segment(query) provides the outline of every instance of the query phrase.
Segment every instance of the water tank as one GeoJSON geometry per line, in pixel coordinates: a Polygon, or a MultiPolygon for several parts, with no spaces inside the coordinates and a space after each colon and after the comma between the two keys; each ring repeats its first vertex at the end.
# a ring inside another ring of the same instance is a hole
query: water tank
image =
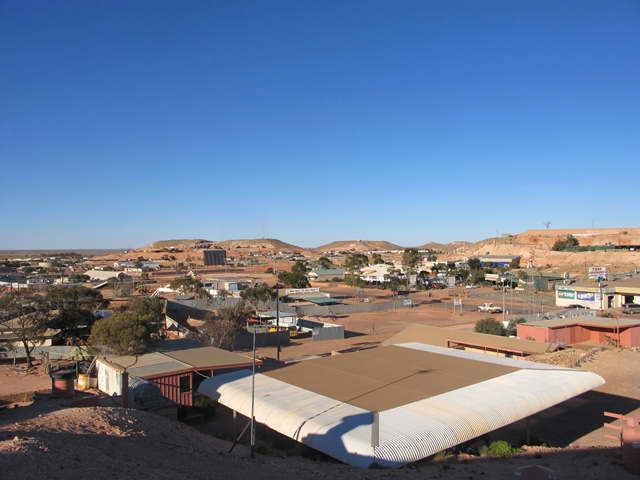
{"type": "Polygon", "coordinates": [[[134,401],[138,403],[142,407],[147,407],[160,404],[166,401],[161,392],[160,388],[152,382],[139,377],[131,376],[129,378],[129,386],[133,391],[134,401]]]}

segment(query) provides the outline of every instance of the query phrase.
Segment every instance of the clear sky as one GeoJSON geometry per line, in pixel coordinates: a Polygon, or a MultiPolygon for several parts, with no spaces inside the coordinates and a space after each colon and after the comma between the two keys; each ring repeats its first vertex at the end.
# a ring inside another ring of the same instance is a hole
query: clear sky
{"type": "Polygon", "coordinates": [[[551,222],[550,228],[640,227],[640,3],[636,0],[328,1],[1,0],[0,17],[0,249],[139,247],[161,239],[200,238],[219,240],[267,237],[310,248],[336,240],[385,240],[404,246],[487,238],[499,233],[516,233],[551,222]]]}

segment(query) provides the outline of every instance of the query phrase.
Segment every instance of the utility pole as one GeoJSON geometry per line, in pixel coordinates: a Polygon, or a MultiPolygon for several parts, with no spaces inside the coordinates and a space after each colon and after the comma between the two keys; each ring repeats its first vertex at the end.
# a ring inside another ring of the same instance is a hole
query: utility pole
{"type": "Polygon", "coordinates": [[[276,301],[276,321],[277,343],[277,360],[279,363],[280,357],[280,342],[279,319],[279,292],[278,271],[274,270],[276,277],[276,294],[277,292],[276,301]]]}
{"type": "Polygon", "coordinates": [[[254,412],[255,396],[255,370],[256,348],[256,327],[254,324],[253,329],[253,350],[252,373],[252,390],[251,413],[251,449],[250,454],[252,459],[255,459],[255,416],[254,412]]]}

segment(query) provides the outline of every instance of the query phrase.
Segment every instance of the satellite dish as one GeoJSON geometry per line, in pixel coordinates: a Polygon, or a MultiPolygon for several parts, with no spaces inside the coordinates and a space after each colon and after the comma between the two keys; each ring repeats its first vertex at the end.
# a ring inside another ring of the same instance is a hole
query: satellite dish
{"type": "Polygon", "coordinates": [[[563,278],[566,279],[570,278],[569,277],[569,272],[564,272],[563,274],[563,278]]]}

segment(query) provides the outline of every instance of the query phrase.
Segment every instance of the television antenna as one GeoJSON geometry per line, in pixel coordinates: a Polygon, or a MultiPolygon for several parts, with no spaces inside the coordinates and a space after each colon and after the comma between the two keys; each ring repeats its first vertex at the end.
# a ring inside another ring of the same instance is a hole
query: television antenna
{"type": "Polygon", "coordinates": [[[548,222],[543,222],[543,223],[546,227],[546,229],[549,229],[550,221],[546,221],[548,222]]]}

